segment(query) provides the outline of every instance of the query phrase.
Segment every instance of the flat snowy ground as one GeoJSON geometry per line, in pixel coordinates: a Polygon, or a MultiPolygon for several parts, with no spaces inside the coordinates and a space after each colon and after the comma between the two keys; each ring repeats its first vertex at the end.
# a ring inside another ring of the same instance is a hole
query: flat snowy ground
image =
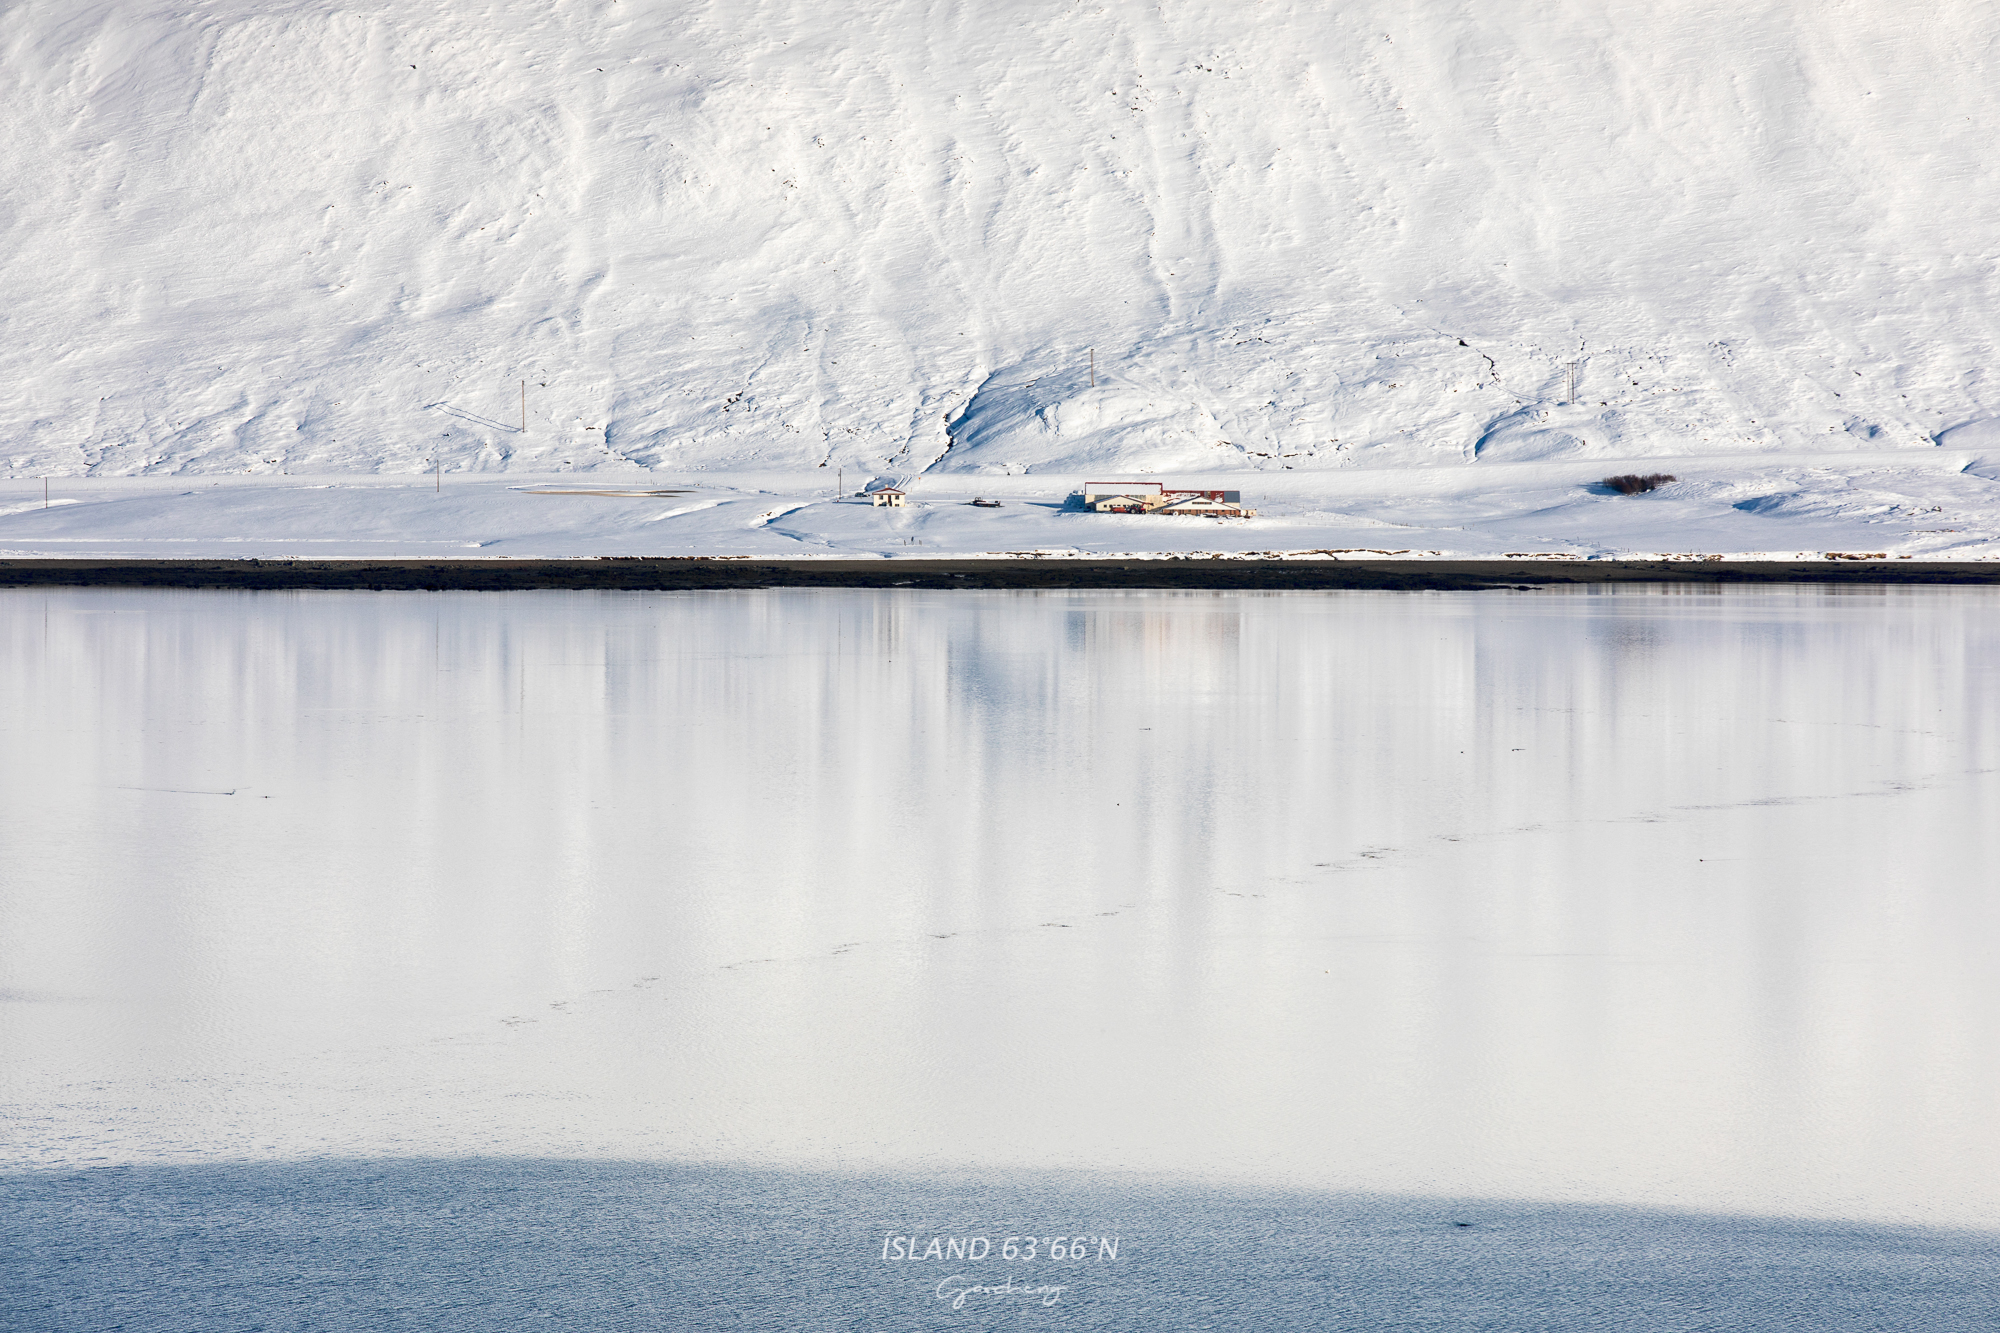
{"type": "Polygon", "coordinates": [[[1591,558],[1673,555],[1796,558],[1834,553],[1951,560],[2000,558],[2000,463],[1981,453],[1939,451],[1653,460],[1681,479],[1650,495],[1618,496],[1599,483],[1625,469],[1602,461],[1379,469],[1234,477],[1158,477],[1169,485],[1238,486],[1259,517],[1237,521],[1094,515],[1065,509],[1065,498],[1087,478],[1045,474],[973,478],[938,473],[909,482],[910,504],[894,510],[838,494],[838,473],[707,473],[673,476],[633,469],[535,478],[516,475],[57,479],[11,484],[0,494],[0,555],[19,557],[582,557],[599,555],[815,557],[977,556],[1032,552],[1113,556],[1198,553],[1476,558],[1523,554],[1591,558]],[[975,495],[1001,500],[998,510],[969,505],[975,495]]]}

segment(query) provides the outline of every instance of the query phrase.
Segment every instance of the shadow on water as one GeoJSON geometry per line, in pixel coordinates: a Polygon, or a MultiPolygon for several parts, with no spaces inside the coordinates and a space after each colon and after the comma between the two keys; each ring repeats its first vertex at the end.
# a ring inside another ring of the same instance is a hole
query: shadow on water
{"type": "Polygon", "coordinates": [[[902,1329],[906,1328],[1612,1330],[1965,1330],[2000,1327],[1992,1296],[2000,1235],[1534,1203],[1259,1193],[1064,1175],[967,1182],[623,1162],[488,1159],[122,1167],[0,1176],[0,1325],[16,1330],[417,1330],[902,1329]],[[984,1259],[884,1260],[890,1236],[989,1238],[984,1259]],[[1051,1261],[1048,1237],[1090,1236],[1084,1261],[1051,1261]],[[1008,1237],[1038,1237],[1036,1260],[1009,1263],[998,1254],[1008,1237]],[[973,1292],[954,1310],[956,1291],[1013,1282],[1014,1292],[973,1292]],[[1062,1286],[1055,1302],[1024,1288],[1062,1286]]]}

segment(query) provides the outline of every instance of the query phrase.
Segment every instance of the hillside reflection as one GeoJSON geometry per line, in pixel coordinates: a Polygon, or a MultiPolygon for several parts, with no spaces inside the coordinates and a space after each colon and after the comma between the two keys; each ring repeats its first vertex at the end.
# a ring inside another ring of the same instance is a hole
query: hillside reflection
{"type": "Polygon", "coordinates": [[[1,594],[0,981],[19,1164],[246,1155],[531,1153],[991,1169],[1036,1166],[1142,1171],[1318,1186],[1976,1223],[2000,1178],[1990,1125],[2000,1006],[1992,985],[2000,599],[1981,591],[1621,590],[1557,594],[1,594]]]}

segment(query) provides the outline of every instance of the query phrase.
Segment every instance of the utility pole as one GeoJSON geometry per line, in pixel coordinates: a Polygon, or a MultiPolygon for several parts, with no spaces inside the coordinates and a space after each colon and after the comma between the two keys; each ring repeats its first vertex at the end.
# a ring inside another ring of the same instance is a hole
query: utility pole
{"type": "Polygon", "coordinates": [[[1090,387],[1094,389],[1095,385],[1094,364],[1094,347],[1089,349],[1090,367],[1090,387]]]}
{"type": "Polygon", "coordinates": [[[837,468],[837,498],[844,498],[844,467],[837,468]]]}
{"type": "Polygon", "coordinates": [[[45,491],[44,500],[44,508],[49,508],[49,501],[48,480],[46,476],[43,478],[45,491]]]}
{"type": "Polygon", "coordinates": [[[525,433],[525,380],[520,381],[521,405],[521,418],[520,433],[525,433]]]}

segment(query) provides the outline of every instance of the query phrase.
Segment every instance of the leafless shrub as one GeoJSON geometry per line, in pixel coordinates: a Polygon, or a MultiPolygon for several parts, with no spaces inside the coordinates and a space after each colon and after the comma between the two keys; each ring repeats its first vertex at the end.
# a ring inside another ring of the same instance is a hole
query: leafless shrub
{"type": "Polygon", "coordinates": [[[1627,474],[1606,478],[1602,484],[1611,491],[1628,495],[1649,492],[1663,485],[1677,481],[1674,475],[1657,473],[1647,475],[1627,474]]]}

